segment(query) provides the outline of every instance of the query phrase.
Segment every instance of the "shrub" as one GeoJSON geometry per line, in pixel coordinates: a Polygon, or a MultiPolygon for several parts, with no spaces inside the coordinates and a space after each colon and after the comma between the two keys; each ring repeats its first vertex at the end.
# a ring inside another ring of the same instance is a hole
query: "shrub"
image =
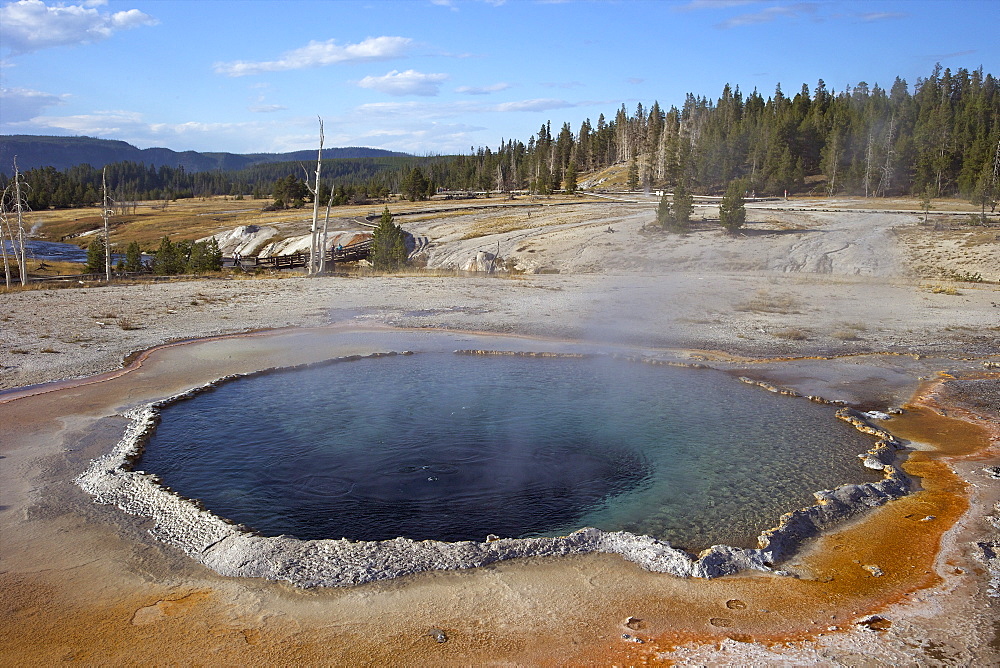
{"type": "Polygon", "coordinates": [[[746,213],[743,196],[745,189],[745,184],[741,179],[730,182],[720,205],[720,223],[727,233],[734,236],[746,221],[746,213]]]}
{"type": "Polygon", "coordinates": [[[87,259],[85,269],[85,273],[105,273],[106,269],[106,249],[103,237],[98,233],[90,243],[87,249],[87,259]]]}
{"type": "Polygon", "coordinates": [[[370,260],[375,270],[390,271],[396,270],[406,262],[407,254],[404,235],[400,226],[393,223],[393,218],[387,206],[382,215],[379,225],[374,229],[370,260]]]}

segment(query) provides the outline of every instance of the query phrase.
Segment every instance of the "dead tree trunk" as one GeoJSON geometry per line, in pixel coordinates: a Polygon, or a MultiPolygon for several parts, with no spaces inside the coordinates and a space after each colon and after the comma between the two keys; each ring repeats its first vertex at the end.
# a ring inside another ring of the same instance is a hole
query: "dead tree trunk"
{"type": "Polygon", "coordinates": [[[5,191],[0,196],[0,251],[2,251],[6,285],[8,291],[11,287],[11,270],[8,258],[8,250],[5,239],[10,238],[10,247],[13,251],[13,238],[10,232],[10,227],[7,213],[6,198],[7,192],[5,191]],[[6,227],[6,236],[4,231],[6,227]]]}
{"type": "Polygon", "coordinates": [[[885,147],[885,161],[882,169],[881,178],[875,195],[885,197],[890,188],[893,174],[893,167],[892,162],[894,155],[893,143],[895,127],[895,120],[893,115],[890,121],[885,147]]]}
{"type": "Polygon", "coordinates": [[[998,141],[997,148],[994,159],[993,166],[993,172],[991,186],[991,191],[992,195],[991,200],[991,213],[995,213],[998,199],[998,183],[1000,183],[1000,141],[998,141]]]}
{"type": "Polygon", "coordinates": [[[319,204],[319,196],[322,162],[322,152],[324,140],[323,121],[319,116],[319,145],[315,175],[315,186],[310,189],[313,195],[313,214],[311,232],[311,252],[307,274],[312,275],[323,272],[325,266],[325,242],[321,242],[318,224],[319,204]]]}
{"type": "Polygon", "coordinates": [[[868,138],[865,156],[865,169],[863,179],[863,183],[865,191],[865,197],[867,198],[871,196],[872,173],[872,167],[874,147],[874,137],[872,132],[870,130],[868,138]]]}
{"type": "Polygon", "coordinates": [[[325,272],[326,268],[325,257],[328,241],[328,233],[330,214],[334,195],[332,187],[326,206],[325,216],[321,238],[321,254],[320,273],[325,272]]]}
{"type": "Polygon", "coordinates": [[[106,175],[106,166],[102,170],[102,215],[104,228],[103,237],[104,235],[105,257],[106,281],[111,282],[111,257],[110,234],[110,227],[109,222],[111,211],[109,207],[109,201],[107,192],[106,175]]]}
{"type": "Polygon", "coordinates": [[[27,282],[27,271],[26,252],[23,219],[23,211],[24,205],[22,200],[21,187],[21,177],[17,166],[16,155],[14,159],[15,185],[15,206],[17,215],[18,241],[18,247],[17,252],[18,256],[20,279],[22,286],[26,286],[27,282]]]}

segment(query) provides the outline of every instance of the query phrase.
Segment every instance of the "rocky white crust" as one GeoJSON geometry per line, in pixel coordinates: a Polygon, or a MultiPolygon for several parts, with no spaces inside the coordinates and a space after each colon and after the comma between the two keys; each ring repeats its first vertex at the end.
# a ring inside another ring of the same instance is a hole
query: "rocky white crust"
{"type": "MultiPolygon", "coordinates": [[[[125,412],[131,422],[112,451],[94,460],[75,482],[100,503],[114,505],[128,513],[153,519],[154,525],[150,532],[157,539],[176,548],[222,575],[282,580],[301,587],[348,586],[430,570],[447,570],[479,567],[507,559],[600,552],[618,554],[648,570],[683,577],[711,578],[746,570],[775,571],[775,565],[790,556],[801,543],[849,517],[908,494],[910,481],[895,463],[895,451],[902,445],[888,432],[871,424],[864,414],[842,407],[836,415],[879,440],[861,457],[865,466],[884,471],[881,482],[851,484],[816,492],[817,504],[782,515],[777,526],[761,533],[756,550],[717,544],[695,556],[649,536],[584,528],[559,538],[489,539],[483,542],[416,541],[404,538],[368,542],[343,539],[301,540],[287,536],[265,537],[226,520],[163,486],[155,475],[132,468],[159,421],[160,409],[240,376],[228,376],[190,391],[125,412]]],[[[465,354],[515,354],[492,351],[455,351],[465,354]]],[[[549,353],[516,353],[549,357],[549,353]]],[[[379,357],[398,353],[377,353],[368,357],[379,357]]],[[[354,355],[329,362],[360,358],[354,355]]]]}

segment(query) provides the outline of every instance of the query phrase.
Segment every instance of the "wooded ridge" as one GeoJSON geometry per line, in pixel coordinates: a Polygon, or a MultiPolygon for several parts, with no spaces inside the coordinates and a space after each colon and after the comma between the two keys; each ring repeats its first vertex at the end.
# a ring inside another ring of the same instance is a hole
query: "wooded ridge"
{"type": "MultiPolygon", "coordinates": [[[[327,149],[323,174],[340,190],[334,204],[403,191],[408,198],[424,198],[436,188],[508,192],[521,189],[544,195],[558,189],[575,190],[579,174],[583,186],[600,187],[599,172],[614,165],[627,165],[629,189],[675,188],[680,183],[690,192],[719,195],[735,179],[759,195],[808,192],[818,195],[962,197],[994,208],[1000,191],[1000,97],[997,78],[981,69],[952,71],[939,66],[911,87],[898,76],[888,90],[862,82],[836,93],[821,80],[788,98],[779,84],[767,99],[755,89],[749,95],[727,84],[717,100],[688,94],[682,106],[665,109],[657,102],[628,111],[623,104],[612,116],[583,121],[576,133],[567,122],[556,132],[548,121],[527,141],[503,140],[495,151],[483,146],[468,155],[417,157],[370,149],[327,149]],[[347,151],[370,151],[373,156],[345,158],[347,151]]],[[[294,189],[314,151],[278,154],[175,153],[166,149],[138,150],[126,143],[86,138],[4,137],[0,139],[0,167],[9,172],[14,152],[27,145],[37,149],[30,161],[18,158],[32,197],[31,208],[89,204],[95,201],[97,168],[113,146],[122,161],[108,167],[109,186],[126,199],[242,194],[266,197],[281,189],[294,189]],[[175,156],[176,166],[156,157],[160,154],[175,156]]],[[[0,173],[0,187],[9,180],[0,173]]]]}
{"type": "MultiPolygon", "coordinates": [[[[192,173],[217,170],[237,171],[261,164],[286,162],[307,161],[315,156],[314,149],[282,153],[237,154],[221,152],[176,151],[166,148],[140,149],[124,141],[104,139],[83,136],[67,137],[30,135],[0,135],[0,173],[11,177],[13,157],[17,156],[19,168],[23,171],[50,166],[60,171],[85,163],[99,170],[106,165],[125,162],[142,163],[147,166],[179,168],[192,173]]],[[[380,149],[356,147],[326,149],[329,159],[350,158],[402,157],[408,154],[380,149]]]]}

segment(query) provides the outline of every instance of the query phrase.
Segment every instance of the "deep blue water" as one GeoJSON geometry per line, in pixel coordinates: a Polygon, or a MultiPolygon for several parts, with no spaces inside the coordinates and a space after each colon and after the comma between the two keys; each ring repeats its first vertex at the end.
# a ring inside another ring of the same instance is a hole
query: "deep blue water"
{"type": "Polygon", "coordinates": [[[877,478],[860,466],[856,455],[870,447],[870,440],[834,417],[832,408],[746,386],[721,372],[646,365],[611,359],[475,357],[429,353],[336,363],[239,379],[164,409],[162,422],[136,467],[160,475],[165,484],[223,516],[269,535],[287,534],[302,538],[483,540],[490,533],[506,537],[563,534],[584,526],[649,534],[693,550],[721,542],[754,547],[757,534],[785,512],[813,503],[812,491],[877,478]]]}
{"type": "MultiPolygon", "coordinates": [[[[27,258],[32,261],[57,261],[83,263],[87,263],[87,250],[72,244],[57,242],[51,242],[28,238],[25,242],[27,258]]],[[[13,255],[14,251],[10,241],[5,239],[2,246],[7,253],[13,255]]],[[[112,264],[124,259],[124,254],[112,253],[112,264]]]]}
{"type": "MultiPolygon", "coordinates": [[[[72,244],[43,241],[35,239],[30,239],[25,242],[27,256],[33,260],[46,261],[60,261],[85,263],[87,259],[86,249],[82,249],[72,244]]],[[[9,241],[5,239],[4,248],[9,253],[13,253],[12,247],[9,241]]]]}

